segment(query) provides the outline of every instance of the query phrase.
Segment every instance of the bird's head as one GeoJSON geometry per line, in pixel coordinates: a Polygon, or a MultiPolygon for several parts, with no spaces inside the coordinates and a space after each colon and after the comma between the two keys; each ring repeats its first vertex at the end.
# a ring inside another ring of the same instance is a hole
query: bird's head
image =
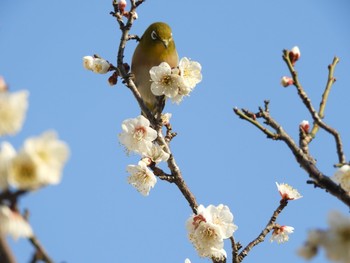
{"type": "Polygon", "coordinates": [[[171,48],[175,48],[174,42],[173,40],[171,28],[165,23],[161,22],[158,22],[151,24],[146,30],[143,35],[140,41],[140,42],[149,47],[162,45],[165,49],[171,48]]]}

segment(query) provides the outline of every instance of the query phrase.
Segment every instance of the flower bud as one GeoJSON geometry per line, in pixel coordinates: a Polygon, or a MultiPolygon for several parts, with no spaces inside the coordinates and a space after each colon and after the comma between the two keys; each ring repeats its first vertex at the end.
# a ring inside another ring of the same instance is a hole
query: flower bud
{"type": "Polygon", "coordinates": [[[92,71],[96,73],[103,74],[107,73],[109,70],[110,66],[109,62],[101,58],[94,58],[92,67],[92,71]]]}
{"type": "Polygon", "coordinates": [[[299,125],[299,126],[305,133],[309,133],[309,130],[310,126],[308,121],[307,120],[303,120],[299,125]]]}
{"type": "Polygon", "coordinates": [[[7,91],[7,85],[3,77],[1,75],[0,78],[0,92],[4,92],[7,91]]]}
{"type": "Polygon", "coordinates": [[[94,58],[91,56],[84,56],[83,59],[83,64],[84,68],[88,70],[92,70],[93,62],[94,62],[94,58]]]}
{"type": "Polygon", "coordinates": [[[289,58],[292,64],[293,65],[294,65],[296,61],[300,58],[301,54],[299,49],[298,46],[294,46],[290,51],[289,54],[289,58]]]}
{"type": "Polygon", "coordinates": [[[288,87],[289,85],[293,85],[294,83],[293,79],[289,77],[285,76],[284,75],[281,79],[281,85],[284,87],[288,87]]]}
{"type": "Polygon", "coordinates": [[[117,71],[116,71],[108,78],[108,82],[110,86],[113,86],[117,84],[118,78],[119,75],[117,71]]]}
{"type": "Polygon", "coordinates": [[[118,9],[119,9],[121,13],[123,13],[127,5],[127,2],[124,0],[119,0],[118,3],[118,9]]]}

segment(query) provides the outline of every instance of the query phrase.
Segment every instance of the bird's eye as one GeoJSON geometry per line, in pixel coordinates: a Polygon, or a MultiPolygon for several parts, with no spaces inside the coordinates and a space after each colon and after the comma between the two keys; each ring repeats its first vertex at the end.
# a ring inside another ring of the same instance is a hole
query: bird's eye
{"type": "Polygon", "coordinates": [[[155,31],[152,31],[151,36],[152,39],[155,40],[158,38],[158,37],[155,31]]]}

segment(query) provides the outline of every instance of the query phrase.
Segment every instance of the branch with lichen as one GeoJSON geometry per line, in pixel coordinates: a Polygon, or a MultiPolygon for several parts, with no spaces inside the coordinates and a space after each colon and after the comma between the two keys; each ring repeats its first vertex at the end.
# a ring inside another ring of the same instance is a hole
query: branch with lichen
{"type": "Polygon", "coordinates": [[[336,130],[324,123],[323,119],[326,104],[331,87],[335,80],[333,76],[335,67],[339,60],[336,57],[328,68],[329,70],[327,85],[323,93],[319,111],[316,111],[301,84],[298,78],[298,75],[294,67],[294,63],[291,59],[290,51],[284,49],[283,54],[283,58],[287,65],[293,77],[293,85],[297,88],[298,94],[307,109],[310,113],[314,121],[314,126],[310,133],[309,133],[299,126],[299,147],[295,142],[283,128],[270,114],[267,101],[265,101],[265,108],[260,107],[258,113],[252,113],[247,110],[241,110],[237,108],[233,109],[235,114],[240,118],[247,121],[252,124],[265,134],[270,139],[282,141],[286,144],[293,154],[300,165],[308,174],[312,181],[307,182],[323,189],[339,199],[345,204],[350,207],[350,196],[341,187],[335,183],[327,176],[320,171],[316,165],[315,159],[310,155],[308,145],[315,137],[319,127],[325,130],[335,138],[339,162],[341,164],[345,164],[345,156],[343,151],[342,142],[339,134],[336,130]]]}

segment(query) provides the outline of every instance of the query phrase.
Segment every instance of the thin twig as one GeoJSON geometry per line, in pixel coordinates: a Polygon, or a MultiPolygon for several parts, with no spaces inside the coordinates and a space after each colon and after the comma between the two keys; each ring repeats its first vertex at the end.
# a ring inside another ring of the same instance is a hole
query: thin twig
{"type": "Polygon", "coordinates": [[[266,236],[273,228],[275,224],[276,220],[278,216],[287,205],[288,204],[288,200],[284,199],[282,199],[279,206],[277,208],[273,213],[272,217],[271,217],[266,226],[257,238],[256,238],[247,245],[238,256],[238,261],[236,262],[242,262],[245,256],[246,257],[253,247],[264,241],[266,236]]]}
{"type": "MultiPolygon", "coordinates": [[[[346,163],[346,158],[343,149],[341,137],[339,133],[334,129],[326,124],[322,119],[324,115],[324,110],[326,101],[323,102],[322,109],[320,108],[321,117],[315,109],[312,104],[310,99],[307,95],[305,91],[300,83],[298,78],[298,74],[293,65],[289,57],[289,51],[284,49],[283,54],[283,59],[286,63],[291,74],[293,78],[294,86],[297,88],[298,94],[304,104],[310,113],[316,125],[317,125],[332,135],[335,139],[338,158],[339,163],[343,164],[346,163]]],[[[328,97],[328,94],[331,86],[334,82],[334,80],[328,82],[326,89],[324,93],[324,97],[325,101],[328,97]]],[[[333,79],[333,72],[334,68],[338,61],[335,59],[332,64],[331,69],[329,73],[331,79],[333,79]]],[[[314,137],[318,129],[317,127],[314,129],[312,129],[311,136],[314,137]]]]}
{"type": "Polygon", "coordinates": [[[54,263],[54,262],[49,256],[42,245],[41,245],[39,241],[35,235],[31,236],[33,237],[28,238],[28,239],[32,245],[36,248],[36,258],[37,260],[41,260],[46,263],[54,263]]]}

